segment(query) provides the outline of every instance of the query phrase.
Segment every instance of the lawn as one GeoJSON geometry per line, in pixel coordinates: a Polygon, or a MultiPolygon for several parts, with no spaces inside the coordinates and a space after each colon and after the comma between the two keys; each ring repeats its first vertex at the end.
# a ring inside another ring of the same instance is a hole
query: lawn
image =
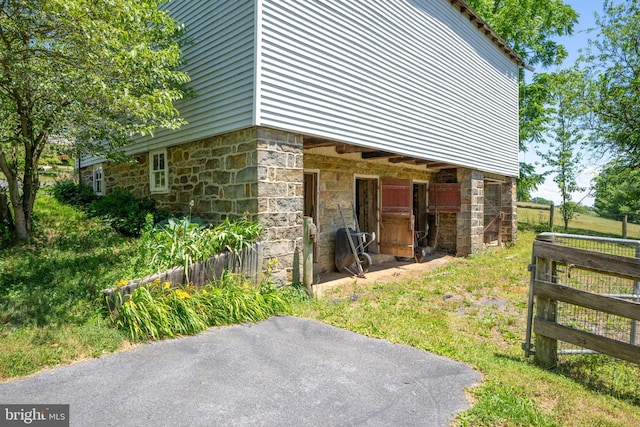
{"type": "Polygon", "coordinates": [[[136,242],[121,236],[97,220],[88,219],[83,213],[59,203],[41,191],[36,201],[36,237],[34,242],[26,246],[0,249],[0,362],[0,381],[29,374],[45,368],[85,358],[90,358],[113,352],[128,345],[123,334],[111,326],[102,299],[102,290],[133,273],[123,270],[137,252],[136,242]]]}
{"type": "MultiPolygon", "coordinates": [[[[488,250],[467,259],[457,258],[447,265],[401,282],[376,283],[372,285],[355,284],[338,290],[322,299],[295,303],[294,314],[393,342],[413,346],[467,363],[483,374],[484,382],[468,392],[475,405],[457,418],[456,425],[613,426],[640,426],[640,368],[601,355],[563,356],[559,368],[554,371],[541,369],[525,358],[520,346],[524,339],[526,305],[529,281],[527,266],[530,261],[533,232],[522,232],[516,245],[488,250]]],[[[37,201],[37,240],[31,245],[0,250],[0,381],[33,373],[46,368],[114,352],[134,345],[110,321],[101,298],[101,290],[124,278],[135,278],[137,240],[122,237],[100,223],[71,208],[61,205],[46,194],[40,194],[37,201]]]]}
{"type": "MultiPolygon", "coordinates": [[[[569,228],[568,233],[575,234],[586,234],[607,237],[615,237],[620,238],[622,235],[622,222],[599,217],[591,214],[577,213],[575,217],[569,222],[569,228]]],[[[548,231],[549,217],[549,211],[548,206],[531,204],[531,203],[524,204],[518,203],[518,222],[521,226],[540,231],[548,231]]],[[[640,224],[628,223],[627,232],[627,238],[640,239],[640,224]]],[[[554,231],[559,232],[564,232],[562,216],[558,207],[556,207],[554,219],[554,231]]]]}
{"type": "Polygon", "coordinates": [[[521,233],[518,244],[509,248],[493,249],[467,259],[456,259],[448,265],[403,282],[378,283],[366,286],[356,284],[333,292],[323,299],[296,305],[295,314],[374,337],[419,348],[467,363],[483,374],[484,383],[470,391],[476,406],[457,417],[456,425],[471,425],[602,426],[640,426],[640,369],[635,365],[598,355],[562,356],[559,368],[551,372],[538,367],[524,357],[520,344],[524,341],[529,280],[527,268],[531,255],[533,233],[521,233]]]}

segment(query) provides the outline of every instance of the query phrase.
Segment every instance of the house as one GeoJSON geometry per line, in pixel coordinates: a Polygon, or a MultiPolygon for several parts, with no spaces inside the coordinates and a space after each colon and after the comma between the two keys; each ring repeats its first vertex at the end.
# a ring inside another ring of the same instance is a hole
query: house
{"type": "Polygon", "coordinates": [[[175,18],[186,24],[193,43],[184,48],[185,66],[197,96],[177,104],[188,124],[177,131],[158,132],[153,138],[141,139],[126,149],[136,162],[109,164],[97,158],[83,159],[82,177],[103,195],[118,186],[130,189],[135,195],[154,197],[159,207],[187,213],[192,200],[194,214],[215,223],[227,216],[238,217],[246,214],[266,225],[264,261],[279,259],[273,278],[284,283],[299,277],[304,216],[312,217],[319,231],[313,258],[318,272],[334,269],[335,231],[343,226],[340,209],[349,220],[357,216],[361,230],[376,231],[376,240],[367,250],[399,256],[413,256],[414,231],[425,231],[428,244],[465,256],[484,248],[487,243],[516,241],[515,180],[518,174],[518,73],[525,64],[463,0],[222,0],[218,1],[173,1],[168,6],[175,18]]]}

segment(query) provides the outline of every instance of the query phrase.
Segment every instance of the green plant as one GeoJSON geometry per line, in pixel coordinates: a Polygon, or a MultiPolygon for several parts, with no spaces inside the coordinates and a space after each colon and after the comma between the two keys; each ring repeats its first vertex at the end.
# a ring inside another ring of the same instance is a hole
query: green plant
{"type": "Polygon", "coordinates": [[[171,218],[153,228],[148,219],[142,235],[142,245],[151,265],[155,271],[159,271],[180,265],[186,268],[194,261],[205,260],[216,254],[227,251],[238,253],[243,249],[249,247],[261,237],[263,230],[262,225],[243,219],[232,222],[227,219],[217,226],[212,228],[203,225],[198,219],[186,217],[181,219],[171,218]]]}
{"type": "Polygon", "coordinates": [[[50,189],[51,194],[60,202],[74,206],[84,207],[85,208],[89,206],[92,202],[98,198],[92,188],[82,182],[78,184],[72,181],[57,181],[50,189]]]}
{"type": "Polygon", "coordinates": [[[279,313],[288,313],[290,309],[288,299],[277,288],[265,283],[257,288],[239,276],[226,273],[218,281],[202,287],[187,286],[173,289],[168,283],[154,282],[136,289],[127,301],[121,304],[118,314],[114,321],[118,328],[124,331],[133,341],[140,341],[195,334],[210,326],[259,321],[279,313]]]}
{"type": "Polygon", "coordinates": [[[105,220],[116,230],[126,236],[139,236],[145,224],[146,215],[152,213],[157,221],[163,218],[160,217],[167,215],[155,210],[155,200],[136,198],[128,189],[115,188],[113,192],[108,195],[93,201],[88,210],[89,215],[101,217],[105,220]]]}
{"type": "Polygon", "coordinates": [[[202,237],[203,227],[199,224],[186,217],[182,219],[169,218],[165,225],[161,225],[149,231],[147,219],[147,226],[143,235],[143,240],[147,253],[151,255],[151,264],[156,267],[158,271],[180,265],[184,267],[187,273],[189,265],[194,261],[200,259],[201,250],[199,246],[199,242],[202,237]]]}
{"type": "Polygon", "coordinates": [[[203,237],[203,250],[208,253],[213,254],[228,251],[238,253],[249,246],[260,238],[264,230],[262,224],[250,221],[245,217],[231,222],[227,216],[223,222],[211,229],[205,230],[203,237]]]}

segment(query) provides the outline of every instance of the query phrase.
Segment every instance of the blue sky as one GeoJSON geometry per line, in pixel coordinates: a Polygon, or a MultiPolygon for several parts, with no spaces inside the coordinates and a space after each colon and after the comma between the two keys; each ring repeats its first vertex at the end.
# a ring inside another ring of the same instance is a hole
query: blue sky
{"type": "MultiPolygon", "coordinates": [[[[579,50],[587,47],[588,43],[588,39],[594,37],[594,32],[588,33],[587,30],[595,27],[595,23],[594,12],[602,13],[603,0],[565,0],[564,3],[573,7],[580,14],[578,23],[574,28],[574,32],[572,36],[562,37],[558,39],[568,50],[569,56],[564,62],[563,67],[567,67],[573,64],[579,56],[579,50]]],[[[532,197],[542,197],[554,201],[557,205],[561,201],[559,191],[557,185],[553,181],[550,175],[542,186],[536,191],[532,193],[532,197]]],[[[591,159],[588,153],[584,153],[585,161],[585,166],[582,170],[579,176],[579,185],[588,188],[592,179],[601,165],[591,159]]],[[[593,198],[586,196],[586,192],[573,194],[573,201],[580,202],[586,205],[593,205],[593,198]]],[[[521,154],[521,158],[528,163],[540,162],[539,158],[534,152],[532,148],[527,154],[521,154]]],[[[553,70],[537,69],[536,72],[555,71],[553,70]]],[[[545,170],[542,164],[536,167],[540,171],[545,170]]],[[[544,151],[544,146],[539,148],[544,151]]]]}

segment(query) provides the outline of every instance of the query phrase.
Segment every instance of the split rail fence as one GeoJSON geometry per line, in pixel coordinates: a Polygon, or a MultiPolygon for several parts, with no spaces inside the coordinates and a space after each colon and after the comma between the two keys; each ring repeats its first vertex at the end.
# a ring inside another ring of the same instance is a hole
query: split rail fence
{"type": "Polygon", "coordinates": [[[546,367],[557,366],[558,354],[592,353],[597,352],[635,363],[640,365],[640,353],[638,323],[640,319],[640,241],[551,233],[542,233],[537,236],[533,246],[526,340],[523,346],[526,357],[533,353],[537,362],[546,367]],[[533,333],[536,340],[532,344],[533,333]]]}

